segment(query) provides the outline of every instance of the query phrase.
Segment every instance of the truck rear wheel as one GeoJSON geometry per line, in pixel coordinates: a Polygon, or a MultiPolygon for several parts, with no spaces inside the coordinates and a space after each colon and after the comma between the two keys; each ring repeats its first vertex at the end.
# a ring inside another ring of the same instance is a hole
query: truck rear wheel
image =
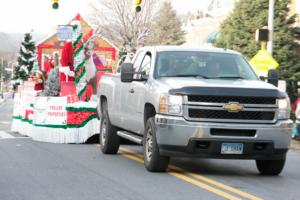
{"type": "Polygon", "coordinates": [[[162,172],[166,171],[167,168],[169,163],[170,158],[165,156],[161,156],[159,152],[159,149],[156,141],[156,137],[155,126],[154,117],[150,117],[147,121],[145,130],[143,143],[144,155],[144,164],[147,170],[151,172],[162,172]]]}
{"type": "Polygon", "coordinates": [[[276,175],[280,174],[284,167],[285,163],[285,159],[282,159],[278,160],[256,160],[256,165],[259,171],[262,175],[276,175]]]}
{"type": "Polygon", "coordinates": [[[100,132],[100,136],[99,141],[100,139],[100,145],[101,151],[105,154],[116,154],[118,151],[120,144],[120,138],[117,134],[117,128],[113,126],[110,122],[107,110],[104,110],[102,116],[101,121],[100,132]]]}

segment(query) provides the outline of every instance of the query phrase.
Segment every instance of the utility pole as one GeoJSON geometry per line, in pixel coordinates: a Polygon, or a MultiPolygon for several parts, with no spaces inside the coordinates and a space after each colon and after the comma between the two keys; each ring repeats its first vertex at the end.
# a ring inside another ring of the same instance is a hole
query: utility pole
{"type": "Polygon", "coordinates": [[[3,89],[2,85],[3,87],[3,71],[5,71],[1,68],[4,68],[4,60],[1,56],[1,58],[0,62],[1,60],[0,65],[0,92],[4,91],[3,90],[2,87],[3,89]]]}
{"type": "Polygon", "coordinates": [[[268,17],[268,22],[269,36],[269,40],[267,46],[267,50],[268,52],[272,57],[273,53],[273,40],[274,24],[274,10],[275,0],[269,0],[269,4],[268,17]]]}

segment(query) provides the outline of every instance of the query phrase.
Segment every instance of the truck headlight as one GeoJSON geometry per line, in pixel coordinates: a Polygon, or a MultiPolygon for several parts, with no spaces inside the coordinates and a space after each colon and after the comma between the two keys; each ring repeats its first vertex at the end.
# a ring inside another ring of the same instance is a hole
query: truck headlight
{"type": "Polygon", "coordinates": [[[291,110],[290,103],[290,102],[289,98],[284,98],[286,99],[279,99],[277,100],[278,108],[278,119],[289,119],[290,117],[291,110]]]}
{"type": "Polygon", "coordinates": [[[178,115],[182,116],[183,112],[182,106],[183,104],[183,96],[175,95],[161,95],[159,101],[159,111],[160,113],[174,115],[178,115]]]}

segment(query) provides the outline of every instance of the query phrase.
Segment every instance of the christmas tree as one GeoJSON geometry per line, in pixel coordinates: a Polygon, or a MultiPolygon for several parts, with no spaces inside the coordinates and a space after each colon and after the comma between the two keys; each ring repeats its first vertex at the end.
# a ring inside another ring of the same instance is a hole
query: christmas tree
{"type": "Polygon", "coordinates": [[[45,84],[45,88],[43,94],[43,96],[59,96],[60,94],[60,84],[59,69],[57,68],[53,68],[50,72],[47,80],[45,84]]]}
{"type": "MultiPolygon", "coordinates": [[[[261,28],[268,25],[268,0],[245,0],[241,1],[237,1],[235,8],[229,17],[225,20],[221,26],[220,36],[217,40],[216,46],[235,50],[240,52],[245,55],[248,59],[252,58],[260,48],[259,43],[256,42],[254,37],[256,29],[261,28]]],[[[274,31],[273,56],[280,65],[278,69],[283,80],[284,78],[287,82],[289,96],[293,102],[297,96],[297,89],[293,82],[300,78],[300,56],[296,53],[297,44],[294,39],[292,25],[295,21],[295,16],[289,16],[289,6],[290,0],[275,1],[274,31]]]]}
{"type": "Polygon", "coordinates": [[[26,33],[20,47],[18,59],[18,64],[15,69],[14,72],[14,79],[17,80],[25,80],[27,79],[32,68],[35,60],[35,52],[36,48],[35,47],[35,43],[32,39],[31,33],[26,33]]]}
{"type": "Polygon", "coordinates": [[[154,18],[153,30],[150,34],[150,36],[148,40],[149,43],[155,45],[180,45],[184,43],[185,43],[185,38],[184,40],[185,33],[182,29],[182,23],[180,18],[177,14],[176,10],[173,8],[171,2],[167,1],[166,2],[165,1],[160,9],[159,14],[155,19],[154,18]]]}

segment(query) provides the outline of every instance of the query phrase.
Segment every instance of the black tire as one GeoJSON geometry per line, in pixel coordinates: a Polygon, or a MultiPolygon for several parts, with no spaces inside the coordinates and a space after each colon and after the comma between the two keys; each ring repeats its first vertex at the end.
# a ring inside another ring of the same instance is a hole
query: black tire
{"type": "Polygon", "coordinates": [[[117,128],[113,126],[110,122],[107,110],[104,110],[102,113],[99,138],[101,151],[105,154],[115,154],[118,152],[120,144],[120,138],[117,134],[117,128]]]}
{"type": "Polygon", "coordinates": [[[167,168],[169,163],[170,158],[165,156],[161,156],[159,152],[159,149],[156,140],[156,132],[155,126],[154,117],[152,117],[147,120],[145,131],[144,134],[143,146],[144,154],[144,164],[147,170],[151,172],[162,172],[166,171],[167,168]],[[149,137],[150,137],[152,136],[151,141],[150,141],[149,137]],[[151,145],[147,142],[151,142],[152,144],[151,145]],[[151,152],[151,157],[150,154],[150,150],[151,152]]]}
{"type": "Polygon", "coordinates": [[[281,173],[284,167],[285,163],[285,159],[282,159],[278,160],[256,160],[256,165],[259,171],[262,175],[274,175],[272,176],[279,175],[281,173]]]}

